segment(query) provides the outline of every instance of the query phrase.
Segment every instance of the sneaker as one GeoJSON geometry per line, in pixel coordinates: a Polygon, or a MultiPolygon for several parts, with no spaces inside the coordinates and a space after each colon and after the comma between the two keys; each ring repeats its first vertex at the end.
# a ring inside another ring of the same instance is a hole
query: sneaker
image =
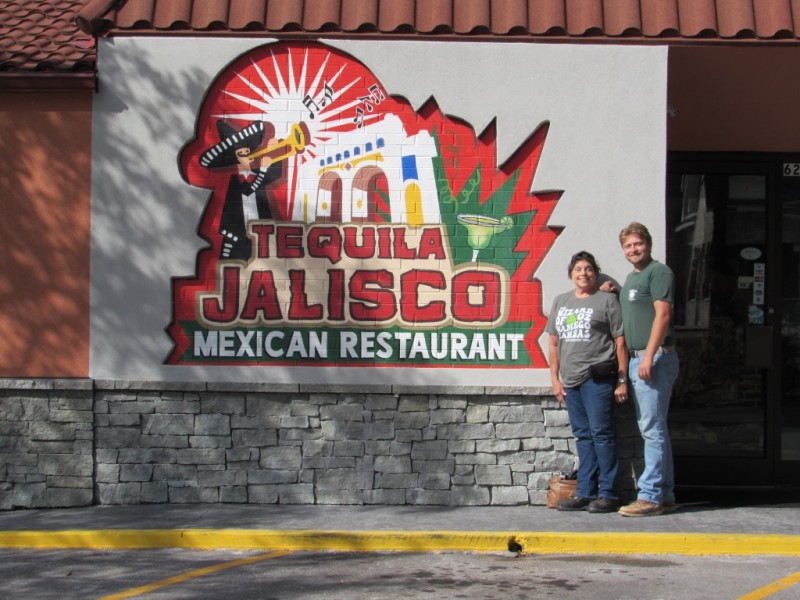
{"type": "Polygon", "coordinates": [[[619,500],[600,497],[589,504],[587,510],[591,513],[606,513],[617,512],[620,507],[619,500]]]}
{"type": "Polygon", "coordinates": [[[586,510],[591,503],[593,499],[578,496],[559,501],[557,508],[560,511],[579,511],[586,510]]]}
{"type": "Polygon", "coordinates": [[[630,517],[634,517],[655,516],[664,514],[665,510],[663,504],[651,502],[644,500],[638,499],[630,504],[619,509],[618,513],[623,516],[630,517]]]}
{"type": "Polygon", "coordinates": [[[675,512],[677,510],[678,506],[675,501],[676,500],[669,500],[671,501],[666,501],[662,503],[662,507],[664,512],[667,513],[675,512]]]}

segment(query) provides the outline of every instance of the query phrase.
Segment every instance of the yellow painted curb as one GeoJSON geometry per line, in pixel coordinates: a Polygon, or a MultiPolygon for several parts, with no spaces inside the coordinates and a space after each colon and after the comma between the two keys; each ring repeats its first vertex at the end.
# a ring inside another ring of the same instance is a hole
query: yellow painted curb
{"type": "Polygon", "coordinates": [[[800,556],[800,535],[762,534],[623,533],[497,532],[421,531],[339,531],[223,529],[146,530],[135,530],[0,531],[0,547],[11,548],[133,549],[156,548],[299,550],[431,552],[444,551],[500,552],[513,549],[535,554],[571,553],[584,554],[771,555],[800,556]]]}

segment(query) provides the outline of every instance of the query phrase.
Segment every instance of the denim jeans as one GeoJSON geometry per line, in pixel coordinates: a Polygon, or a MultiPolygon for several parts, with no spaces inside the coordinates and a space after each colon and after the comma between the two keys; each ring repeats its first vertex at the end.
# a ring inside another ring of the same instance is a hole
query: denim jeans
{"type": "Polygon", "coordinates": [[[614,379],[590,379],[578,386],[565,388],[566,405],[573,433],[575,437],[579,461],[576,494],[581,497],[593,499],[599,497],[617,500],[618,496],[616,489],[616,480],[619,471],[613,417],[614,395],[614,379]]]}
{"type": "Polygon", "coordinates": [[[677,378],[679,370],[678,356],[674,351],[666,352],[659,350],[655,356],[651,379],[647,382],[638,377],[638,369],[641,357],[632,358],[629,364],[629,377],[631,384],[639,429],[644,442],[644,469],[637,483],[639,499],[657,503],[674,501],[674,470],[671,443],[667,422],[672,387],[677,378]]]}

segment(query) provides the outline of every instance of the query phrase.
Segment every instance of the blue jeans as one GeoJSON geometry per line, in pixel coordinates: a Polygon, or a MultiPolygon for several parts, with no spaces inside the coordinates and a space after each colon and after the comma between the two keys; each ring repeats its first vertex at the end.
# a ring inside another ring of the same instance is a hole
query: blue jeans
{"type": "Polygon", "coordinates": [[[565,388],[566,405],[573,433],[575,437],[579,462],[577,481],[577,496],[593,499],[599,497],[617,500],[618,496],[616,492],[616,481],[619,470],[613,420],[614,392],[614,378],[594,380],[590,378],[579,386],[565,388]]]}
{"type": "Polygon", "coordinates": [[[674,501],[674,470],[671,443],[667,422],[672,387],[677,378],[679,370],[678,355],[673,351],[665,353],[660,349],[655,356],[651,380],[642,381],[637,374],[641,357],[632,358],[629,364],[629,377],[631,384],[639,429],[644,442],[644,469],[637,483],[639,499],[657,503],[674,501]]]}

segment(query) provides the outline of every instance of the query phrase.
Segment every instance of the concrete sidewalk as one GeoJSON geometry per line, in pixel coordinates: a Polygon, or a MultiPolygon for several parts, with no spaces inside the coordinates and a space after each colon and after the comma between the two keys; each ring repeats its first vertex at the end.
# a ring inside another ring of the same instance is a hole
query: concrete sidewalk
{"type": "Polygon", "coordinates": [[[625,518],[615,514],[591,514],[584,512],[561,512],[543,507],[520,506],[506,507],[258,505],[213,504],[109,506],[67,509],[22,510],[0,513],[0,547],[37,548],[150,548],[159,547],[363,551],[454,551],[552,553],[577,553],[727,555],[770,554],[800,556],[800,502],[792,501],[733,507],[702,501],[681,504],[675,513],[657,517],[625,518]]]}

